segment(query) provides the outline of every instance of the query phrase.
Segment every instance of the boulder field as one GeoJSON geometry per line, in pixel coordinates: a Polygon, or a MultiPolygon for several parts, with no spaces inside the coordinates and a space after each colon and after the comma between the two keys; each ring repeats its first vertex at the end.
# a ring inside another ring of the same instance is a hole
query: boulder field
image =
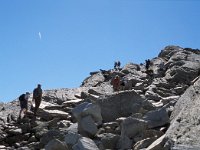
{"type": "Polygon", "coordinates": [[[0,103],[0,149],[11,150],[15,149],[20,150],[96,150],[113,149],[154,150],[199,150],[200,132],[200,79],[198,78],[200,74],[200,50],[175,46],[166,46],[155,58],[151,59],[148,70],[145,63],[139,64],[129,63],[119,69],[102,70],[91,72],[89,76],[82,82],[81,86],[73,89],[62,88],[60,89],[44,90],[42,102],[36,118],[30,110],[22,119],[18,119],[18,115],[20,110],[19,100],[17,99],[8,103],[0,103]],[[124,83],[120,87],[120,91],[113,91],[111,81],[117,74],[124,83]]]}

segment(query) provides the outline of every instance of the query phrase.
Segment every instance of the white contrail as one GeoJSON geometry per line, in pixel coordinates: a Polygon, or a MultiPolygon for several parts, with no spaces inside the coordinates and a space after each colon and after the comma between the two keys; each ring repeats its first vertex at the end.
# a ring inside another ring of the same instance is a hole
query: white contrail
{"type": "Polygon", "coordinates": [[[39,32],[38,34],[39,36],[40,41],[42,37],[41,35],[41,32],[39,32]]]}

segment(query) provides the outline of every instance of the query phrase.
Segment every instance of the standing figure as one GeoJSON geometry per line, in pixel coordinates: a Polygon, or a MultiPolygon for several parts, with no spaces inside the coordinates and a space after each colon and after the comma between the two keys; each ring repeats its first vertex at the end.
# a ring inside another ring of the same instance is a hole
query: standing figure
{"type": "Polygon", "coordinates": [[[146,62],[146,64],[145,68],[146,66],[146,70],[148,70],[150,66],[151,61],[148,59],[144,61],[146,62]]]}
{"type": "Polygon", "coordinates": [[[24,115],[26,115],[28,108],[28,100],[30,96],[30,94],[31,93],[27,92],[26,93],[19,96],[20,108],[19,119],[21,119],[22,111],[24,115]]]}
{"type": "Polygon", "coordinates": [[[121,63],[122,62],[118,61],[117,64],[118,69],[120,69],[121,63]]]}
{"type": "Polygon", "coordinates": [[[117,70],[118,61],[117,63],[115,60],[114,65],[114,70],[117,70]]]}
{"type": "Polygon", "coordinates": [[[118,75],[114,76],[116,77],[111,81],[111,83],[113,86],[114,91],[119,91],[120,87],[120,79],[118,75]]]}
{"type": "Polygon", "coordinates": [[[41,103],[42,97],[42,93],[41,84],[38,84],[37,89],[36,87],[33,91],[33,97],[32,101],[35,101],[34,115],[36,116],[37,111],[41,103]]]}

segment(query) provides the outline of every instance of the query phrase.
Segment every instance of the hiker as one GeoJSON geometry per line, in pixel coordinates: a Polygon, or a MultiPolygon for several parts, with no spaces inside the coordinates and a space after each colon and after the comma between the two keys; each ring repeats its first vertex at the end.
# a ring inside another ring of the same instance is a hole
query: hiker
{"type": "Polygon", "coordinates": [[[115,61],[114,64],[114,68],[115,70],[119,70],[121,65],[121,62],[119,61],[115,61]]]}
{"type": "Polygon", "coordinates": [[[120,79],[118,75],[114,76],[116,77],[111,81],[111,83],[113,86],[114,91],[119,91],[120,85],[120,79]]]}
{"type": "Polygon", "coordinates": [[[19,96],[20,108],[21,108],[20,111],[19,115],[19,119],[21,119],[21,117],[22,111],[24,115],[26,115],[28,108],[28,100],[30,96],[30,94],[31,93],[27,92],[26,93],[19,96]]]}
{"type": "Polygon", "coordinates": [[[120,69],[121,63],[119,60],[117,63],[117,68],[120,69]]]}
{"type": "Polygon", "coordinates": [[[118,61],[117,63],[115,60],[114,65],[114,69],[117,70],[118,61]]]}
{"type": "Polygon", "coordinates": [[[35,101],[34,115],[36,116],[37,111],[41,103],[42,97],[42,93],[41,84],[39,84],[38,83],[37,88],[36,87],[33,91],[33,97],[32,102],[35,101]]]}
{"type": "Polygon", "coordinates": [[[145,68],[147,69],[145,70],[148,70],[150,66],[150,62],[151,63],[149,59],[148,59],[144,61],[146,62],[146,64],[145,68]]]}

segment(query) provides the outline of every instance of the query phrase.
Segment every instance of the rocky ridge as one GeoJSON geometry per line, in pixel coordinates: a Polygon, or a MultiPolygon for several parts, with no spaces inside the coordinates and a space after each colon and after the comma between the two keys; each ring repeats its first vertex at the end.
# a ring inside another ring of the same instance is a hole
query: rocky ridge
{"type": "Polygon", "coordinates": [[[166,150],[200,149],[198,133],[200,133],[199,98],[200,81],[198,78],[200,71],[200,52],[198,49],[184,48],[177,46],[166,46],[159,54],[159,55],[151,60],[150,70],[152,70],[153,74],[147,72],[144,64],[138,64],[130,63],[126,65],[118,70],[103,70],[91,72],[89,77],[85,79],[80,87],[73,89],[64,89],[44,90],[43,100],[36,118],[34,117],[32,112],[28,112],[27,116],[20,120],[18,118],[19,108],[19,104],[17,99],[9,103],[0,103],[0,149],[13,149],[24,150],[28,149],[65,150],[71,149],[76,150],[82,149],[87,150],[121,149],[166,150]],[[126,83],[119,92],[114,92],[111,84],[111,80],[115,75],[119,75],[126,83]]]}

